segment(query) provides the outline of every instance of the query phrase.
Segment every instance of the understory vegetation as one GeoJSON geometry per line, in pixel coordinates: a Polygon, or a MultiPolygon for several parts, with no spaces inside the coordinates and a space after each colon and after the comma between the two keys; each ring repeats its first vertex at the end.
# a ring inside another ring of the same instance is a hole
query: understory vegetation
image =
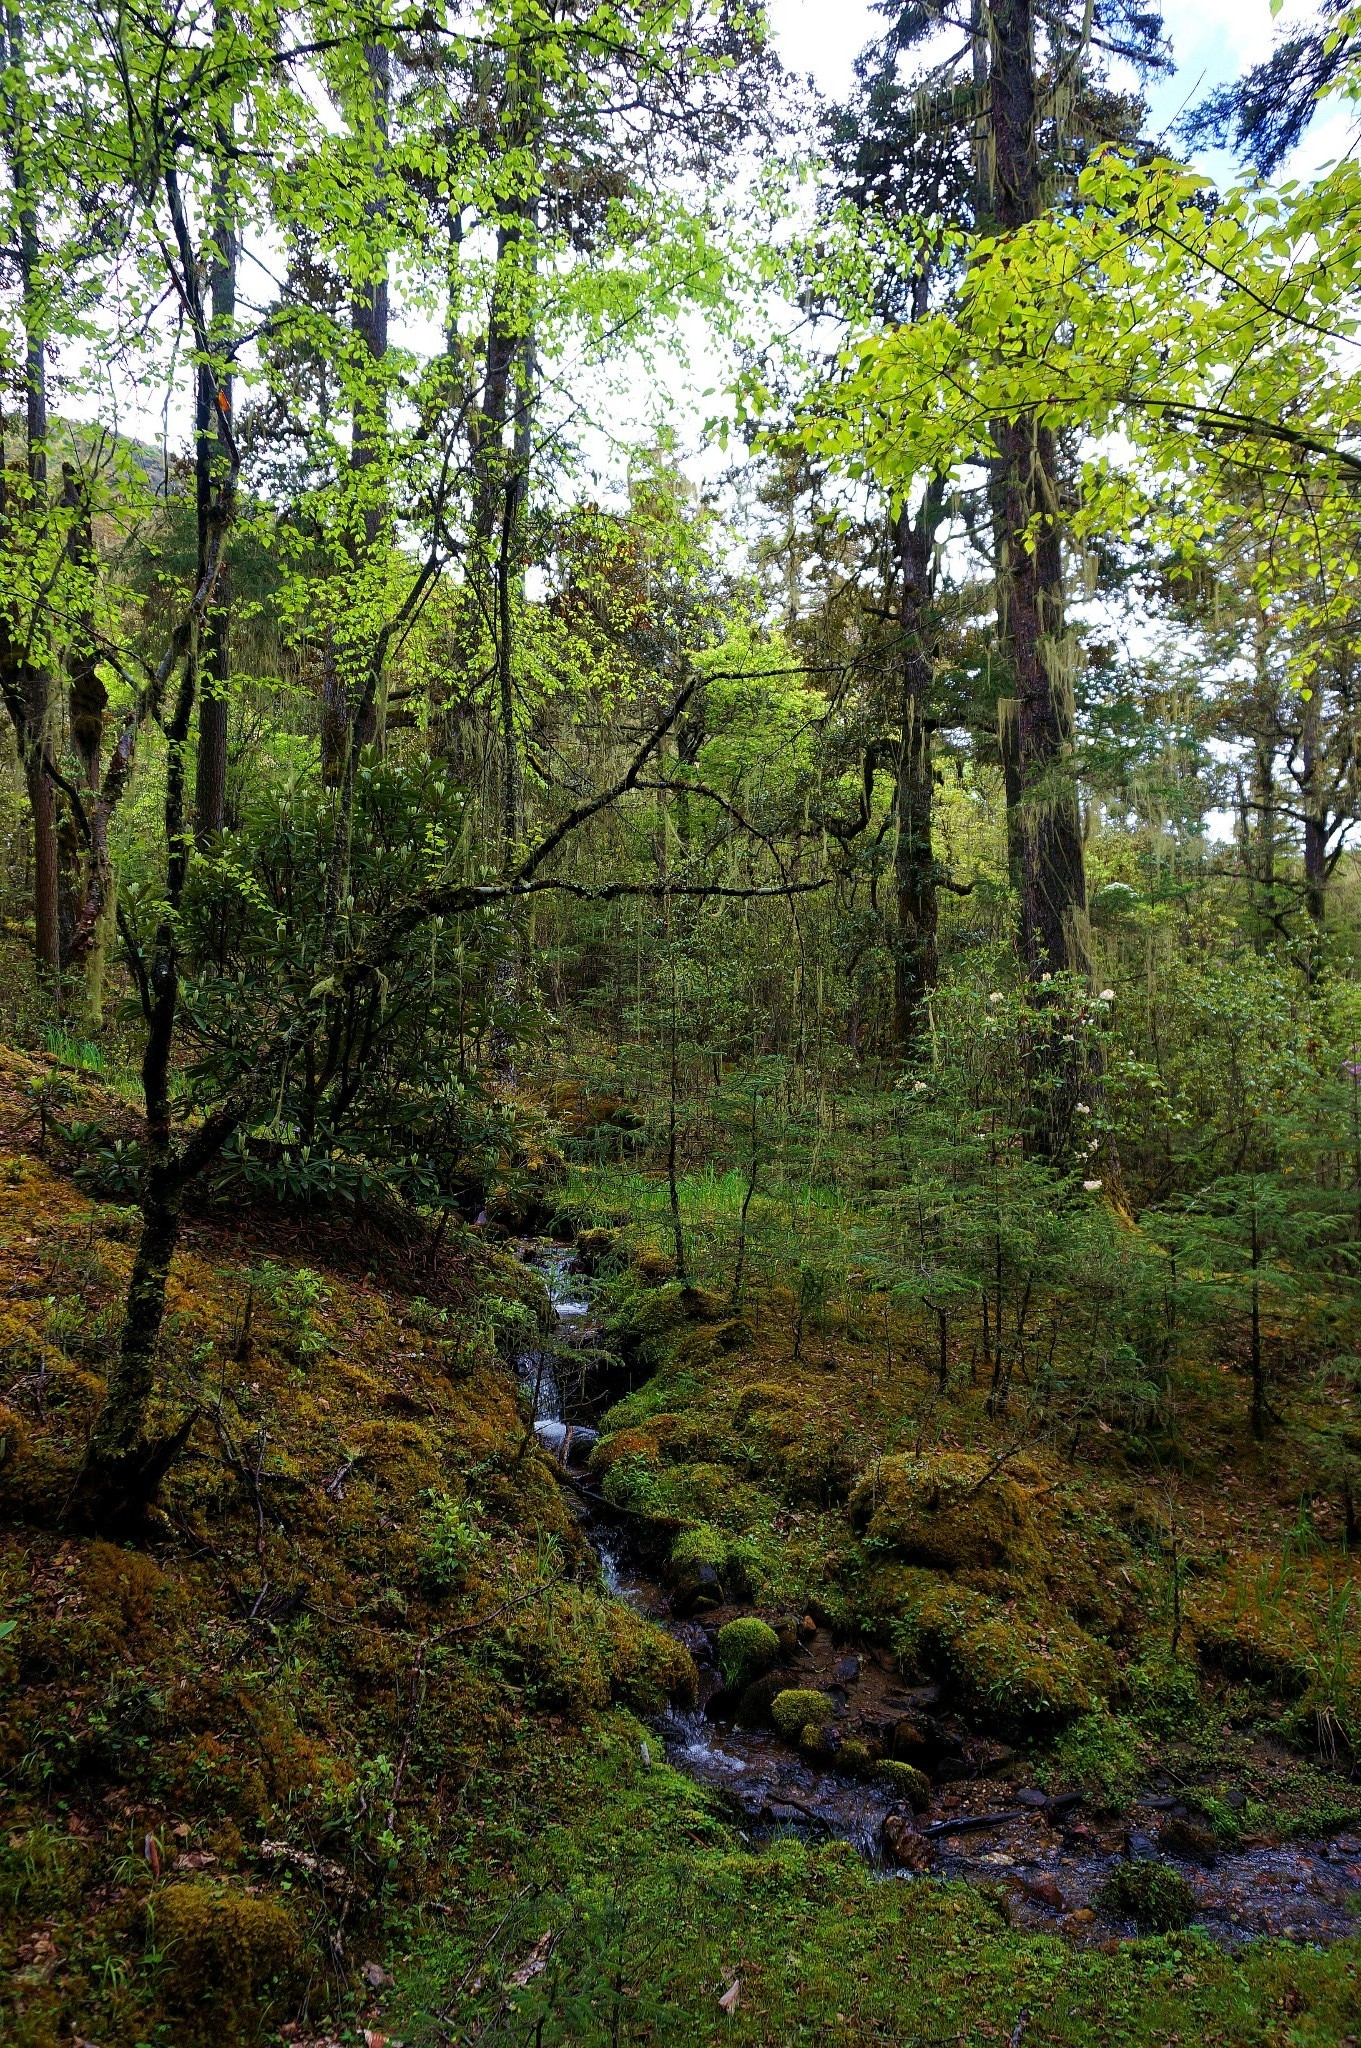
{"type": "Polygon", "coordinates": [[[1361,178],[1353,151],[1310,169],[1314,115],[1346,123],[1361,89],[1361,15],[1333,0],[1163,131],[1178,21],[1127,0],[885,0],[840,103],[781,65],[779,7],[631,0],[443,6],[9,0],[0,36],[0,2034],[17,2048],[398,2048],[1114,2043],[1303,2048],[1361,2039],[1361,1183],[1361,887],[1356,676],[1361,178]],[[947,1865],[948,1844],[1012,1825],[1033,1833],[947,1865]],[[736,1747],[726,1786],[696,1763],[717,1726],[736,1747]],[[784,1775],[764,1805],[737,1782],[752,1755],[784,1775]]]}

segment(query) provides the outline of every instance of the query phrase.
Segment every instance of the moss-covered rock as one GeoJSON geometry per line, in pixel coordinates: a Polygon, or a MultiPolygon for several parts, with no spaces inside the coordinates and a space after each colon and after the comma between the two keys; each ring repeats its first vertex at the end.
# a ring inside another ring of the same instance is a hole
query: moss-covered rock
{"type": "Polygon", "coordinates": [[[1109,1650],[1059,1611],[1038,1607],[1024,1610],[922,1569],[889,1567],[871,1576],[861,1602],[893,1642],[906,1666],[946,1681],[964,1704],[995,1722],[1038,1732],[1090,1711],[1108,1697],[1116,1682],[1116,1668],[1109,1650]]]}
{"type": "Polygon", "coordinates": [[[771,1703],[771,1718],[777,1730],[788,1740],[798,1740],[805,1728],[823,1729],[831,1720],[833,1713],[832,1702],[825,1693],[810,1689],[788,1688],[777,1694],[771,1703]]]}
{"type": "Polygon", "coordinates": [[[921,1812],[929,1805],[932,1792],[931,1782],[924,1772],[909,1763],[895,1760],[883,1759],[873,1763],[871,1773],[875,1782],[895,1797],[912,1806],[915,1811],[921,1812]]]}
{"type": "Polygon", "coordinates": [[[726,1684],[733,1687],[746,1684],[768,1671],[780,1655],[779,1637],[769,1625],[755,1616],[745,1616],[727,1623],[719,1630],[716,1644],[720,1666],[726,1684]]]}
{"type": "Polygon", "coordinates": [[[950,1572],[997,1568],[1030,1561],[1036,1533],[1029,1496],[1014,1480],[990,1471],[986,1459],[959,1453],[940,1453],[924,1457],[891,1457],[879,1459],[863,1474],[850,1496],[850,1520],[872,1548],[910,1562],[950,1572]]]}

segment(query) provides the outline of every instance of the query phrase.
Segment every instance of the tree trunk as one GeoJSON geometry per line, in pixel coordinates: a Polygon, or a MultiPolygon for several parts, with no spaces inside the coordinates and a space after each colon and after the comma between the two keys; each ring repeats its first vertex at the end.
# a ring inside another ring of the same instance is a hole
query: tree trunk
{"type": "MultiPolygon", "coordinates": [[[[1086,973],[1089,963],[1083,842],[1073,754],[1072,643],[1066,632],[1056,452],[1053,434],[1029,415],[996,423],[996,498],[999,547],[999,636],[1015,697],[1016,760],[1020,786],[1016,827],[1020,860],[1022,960],[1031,980],[1066,970],[1086,973]]],[[[1013,232],[1037,216],[1042,206],[1035,129],[1034,26],[1032,0],[996,0],[991,12],[989,118],[992,153],[992,212],[999,231],[1013,232]]]]}
{"type": "MultiPolygon", "coordinates": [[[[382,245],[381,260],[356,288],[351,304],[351,326],[373,371],[357,393],[351,416],[350,470],[360,517],[353,550],[356,572],[375,563],[391,519],[386,487],[387,405],[381,370],[389,345],[390,282],[385,239],[386,200],[380,196],[365,205],[366,228],[382,245]]],[[[343,789],[341,836],[346,837],[354,771],[359,751],[376,738],[383,714],[382,679],[366,656],[358,662],[328,634],[324,657],[321,720],[322,773],[325,785],[343,789]],[[353,665],[359,667],[363,677],[348,673],[353,665]]],[[[390,52],[379,44],[364,46],[369,95],[359,126],[368,133],[376,164],[382,168],[388,155],[392,80],[390,52]]]]}
{"type": "MultiPolygon", "coordinates": [[[[225,827],[230,663],[230,572],[225,560],[218,575],[213,604],[207,617],[201,683],[195,789],[195,827],[197,844],[202,849],[225,827]]],[[[230,131],[218,133],[221,156],[213,171],[209,216],[214,249],[209,272],[211,335],[216,353],[226,354],[232,347],[235,321],[238,247],[227,153],[230,131]]],[[[200,364],[197,375],[196,490],[202,555],[212,500],[214,462],[220,448],[216,425],[218,412],[231,424],[234,400],[234,378],[214,364],[200,364]]]]}
{"type": "Polygon", "coordinates": [[[1320,740],[1320,695],[1316,684],[1302,707],[1302,756],[1301,793],[1303,813],[1303,866],[1307,912],[1315,927],[1323,927],[1326,912],[1328,812],[1323,780],[1320,740]]]}
{"type": "Polygon", "coordinates": [[[895,532],[902,580],[901,613],[902,636],[896,779],[897,832],[894,849],[896,916],[894,975],[894,1038],[900,1049],[910,1047],[920,1036],[924,1007],[937,979],[937,873],[933,842],[933,779],[930,704],[932,682],[931,559],[943,492],[938,479],[931,480],[915,520],[904,510],[897,519],[895,532]]]}
{"type": "MultiPolygon", "coordinates": [[[[24,383],[28,515],[39,518],[46,508],[48,412],[45,347],[39,297],[41,250],[37,199],[33,193],[27,150],[27,111],[20,102],[26,54],[24,25],[20,6],[11,3],[4,14],[6,68],[16,82],[6,100],[5,147],[17,215],[18,273],[24,341],[24,383]]],[[[60,997],[59,867],[53,782],[47,772],[50,704],[49,678],[44,660],[31,658],[35,620],[30,623],[27,648],[13,630],[2,632],[6,699],[14,716],[33,828],[34,950],[38,970],[60,997]]]]}

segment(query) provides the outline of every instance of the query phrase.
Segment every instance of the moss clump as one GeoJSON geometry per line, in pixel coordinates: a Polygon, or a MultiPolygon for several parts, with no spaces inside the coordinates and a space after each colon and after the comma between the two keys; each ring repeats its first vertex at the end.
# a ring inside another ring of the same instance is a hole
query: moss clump
{"type": "Polygon", "coordinates": [[[599,1273],[604,1262],[618,1255],[621,1247],[621,1232],[607,1227],[588,1227],[579,1231],[576,1238],[576,1249],[579,1264],[586,1273],[593,1275],[599,1273]]]}
{"type": "Polygon", "coordinates": [[[733,1409],[733,1424],[740,1429],[757,1411],[798,1416],[805,1408],[804,1398],[796,1388],[779,1382],[759,1381],[750,1383],[741,1389],[733,1409]]]}
{"type": "Polygon", "coordinates": [[[300,1932],[289,1910],[275,1900],[207,1884],[178,1882],[159,1892],[151,1909],[155,1942],[165,1957],[162,1991],[166,2004],[186,2021],[196,2018],[205,2038],[222,2039],[221,2025],[228,2011],[257,2009],[263,2001],[281,2007],[294,1993],[301,1948],[300,1932]]]}
{"type": "Polygon", "coordinates": [[[1097,1909],[1110,1919],[1131,1919],[1142,1932],[1169,1933],[1186,1927],[1194,1917],[1198,1903],[1192,1886],[1182,1875],[1156,1862],[1119,1864],[1098,1886],[1092,1897],[1097,1909]]]}
{"type": "Polygon", "coordinates": [[[925,1457],[890,1457],[880,1459],[862,1475],[849,1500],[850,1519],[870,1546],[916,1564],[950,1572],[995,1568],[1023,1563],[1035,1539],[1034,1519],[1026,1491],[1012,1479],[990,1472],[986,1460],[965,1454],[943,1453],[925,1457]]]}
{"type": "Polygon", "coordinates": [[[876,1783],[920,1812],[929,1805],[932,1792],[931,1782],[924,1772],[909,1763],[892,1760],[880,1760],[873,1765],[872,1774],[876,1783]]]}
{"type": "Polygon", "coordinates": [[[806,1728],[820,1729],[830,1722],[833,1710],[831,1701],[825,1694],[809,1689],[789,1688],[778,1693],[771,1704],[771,1718],[778,1731],[788,1740],[798,1740],[806,1728]]]}
{"type": "Polygon", "coordinates": [[[1059,1611],[1023,1610],[920,1569],[888,1569],[869,1581],[862,1607],[884,1627],[904,1664],[945,1679],[970,1707],[1016,1729],[1042,1730],[1095,1710],[1115,1686],[1117,1672],[1109,1651],[1059,1611]]]}
{"type": "Polygon", "coordinates": [[[726,1624],[718,1631],[717,1648],[719,1661],[726,1685],[733,1686],[746,1684],[768,1671],[779,1656],[780,1644],[776,1632],[756,1616],[746,1616],[726,1624]]]}

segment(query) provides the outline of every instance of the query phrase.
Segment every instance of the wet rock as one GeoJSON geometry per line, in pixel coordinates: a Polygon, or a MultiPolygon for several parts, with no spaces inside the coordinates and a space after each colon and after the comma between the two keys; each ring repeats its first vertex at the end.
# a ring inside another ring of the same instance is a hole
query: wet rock
{"type": "Polygon", "coordinates": [[[717,1568],[708,1563],[697,1563],[686,1567],[684,1575],[673,1596],[673,1604],[678,1614],[691,1615],[703,1609],[711,1609],[723,1604],[724,1592],[717,1568]]]}
{"type": "Polygon", "coordinates": [[[927,1738],[923,1729],[914,1720],[904,1719],[891,1725],[888,1735],[888,1746],[892,1755],[902,1761],[913,1762],[926,1755],[928,1747],[927,1738]]]}
{"type": "Polygon", "coordinates": [[[1028,1787],[1019,1790],[1016,1794],[1016,1803],[1023,1807],[1039,1810],[1046,1808],[1049,1796],[1038,1788],[1028,1787]]]}
{"type": "Polygon", "coordinates": [[[833,1671],[833,1677],[839,1685],[851,1685],[859,1679],[861,1667],[859,1657],[851,1655],[837,1661],[833,1671]]]}
{"type": "Polygon", "coordinates": [[[1032,1878],[1025,1878],[1020,1881],[1026,1894],[1035,1901],[1055,1911],[1063,1911],[1065,1904],[1065,1898],[1056,1878],[1046,1873],[1032,1878]]]}
{"type": "Polygon", "coordinates": [[[1015,1759],[1015,1751],[1006,1745],[980,1737],[966,1742],[964,1746],[964,1759],[977,1776],[992,1776],[1003,1772],[1015,1759]]]}
{"type": "Polygon", "coordinates": [[[1079,1791],[1070,1791],[1050,1796],[1046,1801],[1044,1809],[1047,1817],[1053,1825],[1062,1827],[1067,1823],[1083,1803],[1083,1794],[1079,1791]]]}
{"type": "Polygon", "coordinates": [[[735,1717],[739,1727],[750,1729],[763,1727],[770,1723],[772,1706],[776,1697],[787,1688],[788,1681],[786,1676],[777,1673],[768,1675],[747,1686],[740,1696],[735,1717]]]}
{"type": "Polygon", "coordinates": [[[1227,1791],[1224,1796],[1225,1803],[1231,1810],[1240,1811],[1248,1804],[1248,1795],[1241,1788],[1234,1788],[1227,1791]]]}
{"type": "Polygon", "coordinates": [[[890,1812],[883,1824],[881,1839],[885,1860],[898,1867],[921,1872],[929,1867],[932,1857],[931,1845],[917,1832],[912,1816],[890,1812]]]}
{"type": "Polygon", "coordinates": [[[1198,1864],[1207,1869],[1213,1868],[1217,1858],[1218,1844],[1212,1828],[1188,1814],[1174,1813],[1162,1822],[1158,1831],[1158,1845],[1162,1852],[1198,1864]]]}
{"type": "Polygon", "coordinates": [[[535,1434],[541,1446],[562,1464],[568,1466],[583,1462],[590,1449],[598,1439],[598,1432],[584,1425],[571,1425],[559,1420],[541,1419],[534,1424],[535,1434]]]}
{"type": "Polygon", "coordinates": [[[1131,1830],[1126,1839],[1126,1855],[1131,1863],[1158,1862],[1158,1846],[1151,1836],[1141,1831],[1131,1830]]]}

